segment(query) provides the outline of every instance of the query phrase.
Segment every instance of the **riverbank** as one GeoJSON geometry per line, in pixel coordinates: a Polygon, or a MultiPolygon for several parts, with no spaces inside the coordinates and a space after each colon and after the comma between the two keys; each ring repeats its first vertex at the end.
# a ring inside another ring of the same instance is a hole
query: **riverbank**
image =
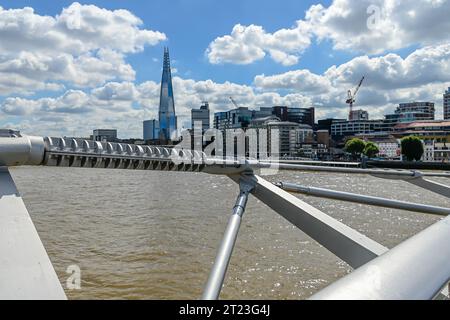
{"type": "Polygon", "coordinates": [[[428,162],[404,161],[399,161],[377,160],[367,160],[367,166],[370,167],[382,168],[405,169],[430,170],[446,170],[450,171],[450,163],[428,162]]]}

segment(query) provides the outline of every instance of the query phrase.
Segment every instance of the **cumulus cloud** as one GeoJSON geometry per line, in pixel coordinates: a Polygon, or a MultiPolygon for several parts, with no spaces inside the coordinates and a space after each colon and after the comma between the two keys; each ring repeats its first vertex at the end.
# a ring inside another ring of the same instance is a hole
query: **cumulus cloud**
{"type": "Polygon", "coordinates": [[[254,80],[255,85],[260,88],[269,89],[294,89],[306,93],[313,93],[327,92],[331,85],[330,81],[326,77],[312,73],[309,70],[301,69],[299,70],[290,71],[279,75],[268,76],[262,75],[257,75],[254,80]]]}
{"type": "MultiPolygon", "coordinates": [[[[216,39],[210,44],[206,53],[211,63],[233,63],[248,64],[268,56],[276,62],[286,65],[294,65],[314,38],[331,41],[336,49],[374,53],[415,44],[424,45],[406,57],[391,53],[375,56],[362,55],[318,74],[306,69],[293,70],[280,74],[255,76],[252,86],[228,82],[218,83],[212,80],[199,81],[175,76],[173,80],[176,110],[179,120],[179,127],[189,127],[191,108],[196,108],[205,100],[209,101],[213,113],[234,108],[229,101],[230,95],[243,107],[256,108],[265,106],[282,105],[305,107],[315,106],[317,117],[333,116],[346,117],[347,109],[345,102],[348,89],[354,88],[363,74],[366,79],[357,99],[356,106],[366,108],[372,117],[380,117],[400,102],[415,100],[429,100],[441,103],[443,90],[450,85],[450,49],[449,36],[441,33],[448,30],[447,21],[439,11],[449,12],[447,0],[395,1],[362,1],[349,3],[345,0],[335,0],[329,7],[313,6],[307,11],[305,18],[289,29],[282,29],[271,33],[258,26],[236,25],[230,34],[216,39]],[[369,2],[383,8],[380,23],[367,29],[367,9],[369,2]],[[421,18],[420,22],[411,23],[417,17],[421,18]]],[[[50,135],[89,135],[96,127],[115,127],[122,137],[140,137],[142,133],[142,120],[158,116],[160,83],[152,81],[134,84],[135,72],[125,61],[127,55],[164,40],[166,36],[160,32],[141,29],[142,21],[126,10],[110,10],[74,3],[55,17],[38,15],[30,8],[5,10],[0,9],[0,95],[13,94],[0,103],[0,111],[3,125],[20,129],[29,134],[50,135]],[[30,94],[43,90],[62,91],[49,97],[24,98],[23,94],[30,94]]]]}
{"type": "Polygon", "coordinates": [[[391,50],[395,50],[415,45],[436,45],[450,40],[450,20],[448,16],[450,9],[450,0],[362,0],[358,1],[344,0],[334,0],[327,8],[321,4],[313,5],[307,10],[304,19],[298,20],[294,26],[288,29],[281,29],[273,33],[266,32],[263,27],[254,25],[244,26],[238,24],[233,27],[231,34],[219,37],[212,41],[206,51],[209,62],[214,64],[221,63],[248,64],[262,59],[268,54],[276,62],[287,66],[297,64],[302,52],[308,48],[314,39],[320,42],[325,40],[332,42],[334,49],[367,54],[381,54],[391,50]]]}
{"type": "Polygon", "coordinates": [[[97,86],[113,79],[131,81],[135,79],[135,72],[131,66],[125,62],[125,55],[143,50],[146,45],[154,45],[167,38],[163,33],[156,31],[141,29],[142,21],[127,10],[107,10],[91,5],[82,5],[75,2],[54,17],[39,15],[32,8],[26,7],[22,9],[0,9],[0,96],[14,93],[29,94],[42,90],[60,90],[64,84],[72,85],[80,88],[85,87],[97,86]]]}
{"type": "Polygon", "coordinates": [[[308,70],[302,69],[271,76],[257,75],[254,80],[255,86],[265,89],[293,89],[308,93],[317,93],[324,92],[341,85],[351,85],[357,83],[363,74],[366,78],[365,87],[382,90],[404,88],[410,88],[431,83],[442,83],[450,80],[450,43],[434,46],[429,46],[418,49],[405,58],[393,53],[377,57],[360,56],[338,66],[333,66],[320,75],[312,73],[308,70]]]}
{"type": "MultiPolygon", "coordinates": [[[[285,105],[295,107],[317,107],[317,117],[333,116],[346,117],[347,111],[346,98],[347,90],[355,87],[362,75],[367,76],[357,98],[356,106],[368,110],[372,118],[381,118],[383,114],[393,109],[397,103],[415,100],[434,100],[439,107],[442,103],[442,94],[445,88],[450,85],[450,43],[418,49],[405,58],[392,54],[376,57],[360,56],[338,66],[333,66],[320,75],[304,69],[273,75],[259,75],[255,77],[253,86],[228,82],[218,83],[212,80],[200,81],[178,77],[173,78],[176,109],[180,127],[190,127],[190,109],[199,107],[202,101],[209,101],[213,113],[233,108],[229,100],[230,95],[243,107],[254,108],[277,105],[285,105]]],[[[159,101],[160,84],[150,80],[139,84],[127,81],[121,82],[109,82],[99,87],[86,91],[70,89],[60,96],[51,98],[27,99],[16,97],[7,98],[0,104],[0,108],[6,123],[16,123],[15,127],[24,130],[28,133],[47,135],[52,133],[70,135],[75,132],[79,135],[88,135],[91,129],[101,126],[118,128],[121,136],[141,137],[142,133],[142,120],[157,117],[159,101]]]]}
{"type": "Polygon", "coordinates": [[[340,49],[373,54],[377,54],[414,45],[428,45],[441,43],[449,40],[450,19],[447,18],[450,11],[450,0],[363,0],[359,1],[341,0],[334,0],[332,4],[326,8],[321,5],[312,6],[306,13],[306,20],[319,40],[328,39],[332,41],[335,49],[340,49]]]}
{"type": "Polygon", "coordinates": [[[253,25],[245,26],[238,24],[234,26],[230,35],[226,35],[215,39],[209,46],[206,52],[209,61],[214,64],[225,63],[248,64],[263,59],[268,53],[273,60],[286,66],[297,64],[299,54],[303,52],[310,44],[310,39],[304,24],[300,20],[294,29],[282,29],[272,33],[268,33],[260,26],[253,25]]]}
{"type": "MultiPolygon", "coordinates": [[[[137,85],[131,82],[109,82],[102,86],[86,92],[79,90],[68,90],[60,96],[52,98],[26,99],[18,97],[11,97],[4,100],[0,105],[0,111],[3,115],[6,122],[10,123],[17,122],[13,127],[23,130],[28,134],[53,135],[73,135],[75,131],[79,135],[88,135],[92,129],[103,126],[118,128],[121,136],[127,137],[131,136],[138,137],[142,136],[142,119],[156,118],[158,113],[160,84],[152,81],[148,81],[137,85]],[[35,126],[28,126],[31,122],[35,126]],[[59,121],[64,122],[63,127],[59,121]]],[[[290,93],[284,96],[274,92],[256,92],[252,87],[229,82],[217,83],[211,80],[199,81],[174,77],[173,81],[176,111],[179,121],[179,127],[189,127],[191,108],[198,108],[203,101],[209,101],[212,112],[224,111],[233,107],[228,97],[233,96],[240,106],[252,108],[278,104],[294,106],[311,106],[311,99],[297,93],[290,93]]]]}
{"type": "Polygon", "coordinates": [[[254,78],[254,84],[260,90],[286,90],[295,92],[312,97],[314,106],[332,108],[339,107],[345,111],[346,92],[357,84],[363,75],[366,79],[359,93],[357,105],[371,108],[391,106],[396,103],[414,100],[427,100],[436,101],[438,105],[442,102],[442,93],[450,82],[450,43],[418,49],[405,58],[392,53],[377,57],[360,56],[338,66],[332,66],[322,74],[315,74],[303,69],[288,72],[271,76],[259,75],[254,78]]]}

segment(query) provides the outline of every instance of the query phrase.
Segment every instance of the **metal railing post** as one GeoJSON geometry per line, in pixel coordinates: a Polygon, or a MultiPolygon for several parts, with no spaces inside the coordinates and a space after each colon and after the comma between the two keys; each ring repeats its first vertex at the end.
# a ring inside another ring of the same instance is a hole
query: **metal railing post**
{"type": "Polygon", "coordinates": [[[237,198],[235,206],[234,206],[232,215],[229,220],[228,224],[217,254],[214,264],[212,268],[202,296],[202,300],[217,300],[219,297],[225,277],[226,273],[236,241],[238,233],[247,202],[249,193],[253,188],[253,186],[247,182],[240,180],[240,192],[237,198]]]}

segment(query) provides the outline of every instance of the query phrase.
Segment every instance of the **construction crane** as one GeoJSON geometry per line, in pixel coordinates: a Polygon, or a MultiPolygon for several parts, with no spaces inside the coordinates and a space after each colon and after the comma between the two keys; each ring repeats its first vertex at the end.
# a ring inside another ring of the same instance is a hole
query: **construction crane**
{"type": "Polygon", "coordinates": [[[236,108],[240,108],[239,107],[235,100],[230,96],[229,98],[233,104],[236,108]]]}
{"type": "Polygon", "coordinates": [[[360,81],[353,93],[352,94],[351,90],[348,90],[348,98],[346,101],[347,104],[349,104],[349,120],[354,120],[352,119],[353,117],[352,113],[353,111],[353,104],[355,101],[356,96],[364,80],[365,76],[363,76],[360,81]]]}

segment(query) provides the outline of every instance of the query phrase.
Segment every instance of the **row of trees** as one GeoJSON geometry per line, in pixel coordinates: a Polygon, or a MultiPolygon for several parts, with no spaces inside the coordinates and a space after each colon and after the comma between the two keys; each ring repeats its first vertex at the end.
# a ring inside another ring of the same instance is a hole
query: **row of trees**
{"type": "Polygon", "coordinates": [[[353,158],[357,158],[361,156],[362,154],[368,157],[369,158],[371,158],[375,156],[379,153],[379,149],[377,145],[376,145],[372,142],[366,142],[358,138],[355,138],[348,140],[346,144],[345,145],[345,151],[351,153],[353,157],[353,158]]]}
{"type": "MultiPolygon", "coordinates": [[[[351,153],[354,158],[362,157],[360,155],[364,155],[370,158],[375,157],[379,152],[379,148],[372,142],[366,142],[358,138],[354,138],[347,141],[345,145],[345,151],[351,153]]],[[[401,139],[401,152],[404,157],[409,161],[420,160],[424,152],[422,141],[417,137],[412,136],[408,136],[401,139]]]]}

